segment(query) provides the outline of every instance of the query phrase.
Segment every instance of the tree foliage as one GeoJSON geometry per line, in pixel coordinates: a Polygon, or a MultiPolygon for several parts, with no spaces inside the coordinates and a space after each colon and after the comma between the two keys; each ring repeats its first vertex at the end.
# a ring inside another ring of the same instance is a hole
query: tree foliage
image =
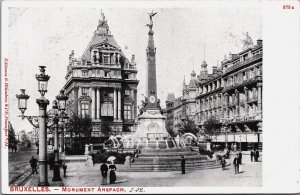
{"type": "Polygon", "coordinates": [[[10,148],[16,145],[18,141],[17,140],[15,136],[15,131],[12,125],[11,124],[10,122],[9,124],[9,128],[8,132],[9,130],[8,134],[9,132],[8,136],[9,146],[10,148]]]}
{"type": "Polygon", "coordinates": [[[80,115],[72,114],[68,122],[67,126],[67,130],[70,135],[72,141],[73,136],[75,135],[75,136],[80,138],[80,143],[78,143],[81,148],[84,143],[82,143],[82,137],[87,137],[89,141],[90,141],[92,129],[92,120],[90,116],[88,115],[83,115],[85,116],[80,115]]]}
{"type": "Polygon", "coordinates": [[[219,128],[219,121],[213,117],[210,118],[206,121],[204,123],[204,135],[210,138],[213,136],[218,135],[220,131],[219,128]]]}
{"type": "Polygon", "coordinates": [[[199,129],[195,123],[196,122],[187,116],[183,121],[182,119],[182,122],[177,125],[178,129],[178,131],[182,134],[187,133],[191,133],[195,135],[196,137],[199,132],[199,129]]]}

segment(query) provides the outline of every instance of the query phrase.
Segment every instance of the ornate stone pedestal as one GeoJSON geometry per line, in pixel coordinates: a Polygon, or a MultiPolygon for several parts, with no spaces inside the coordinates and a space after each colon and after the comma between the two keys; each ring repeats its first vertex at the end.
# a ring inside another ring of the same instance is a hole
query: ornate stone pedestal
{"type": "Polygon", "coordinates": [[[154,140],[159,139],[157,140],[162,140],[167,137],[169,137],[169,135],[165,127],[165,116],[161,115],[160,111],[158,109],[156,110],[146,110],[138,119],[138,128],[133,137],[146,138],[144,139],[148,138],[150,140],[154,140]]]}

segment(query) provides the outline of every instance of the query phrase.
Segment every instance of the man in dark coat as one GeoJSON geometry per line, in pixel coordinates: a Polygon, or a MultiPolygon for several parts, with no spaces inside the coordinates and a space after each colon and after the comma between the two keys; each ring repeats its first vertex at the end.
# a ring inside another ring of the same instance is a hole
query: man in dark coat
{"type": "Polygon", "coordinates": [[[65,176],[66,178],[66,174],[67,166],[64,162],[63,165],[64,178],[65,176]]]}
{"type": "Polygon", "coordinates": [[[222,170],[225,170],[226,161],[224,155],[221,159],[222,170]]]}
{"type": "Polygon", "coordinates": [[[33,158],[29,161],[32,169],[32,174],[36,173],[37,174],[38,174],[37,169],[37,161],[38,163],[37,159],[34,158],[34,156],[31,157],[33,158]]]}
{"type": "Polygon", "coordinates": [[[254,150],[252,149],[250,153],[251,161],[252,163],[254,155],[254,150]]]}
{"type": "Polygon", "coordinates": [[[182,174],[185,174],[185,159],[183,155],[181,157],[181,168],[182,174]]]}
{"type": "Polygon", "coordinates": [[[50,171],[51,170],[55,169],[54,168],[55,160],[54,156],[51,155],[49,158],[50,171]]]}
{"type": "Polygon", "coordinates": [[[239,158],[237,153],[233,161],[233,162],[235,169],[235,174],[238,174],[239,172],[239,158]]]}
{"type": "Polygon", "coordinates": [[[259,155],[259,151],[257,150],[256,149],[255,156],[256,162],[258,162],[259,155]]]}
{"type": "Polygon", "coordinates": [[[107,184],[107,180],[108,168],[107,164],[104,162],[100,167],[100,169],[102,177],[102,183],[101,181],[102,185],[106,185],[107,184]]]}
{"type": "Polygon", "coordinates": [[[239,158],[239,164],[242,164],[242,153],[240,149],[238,156],[239,158]]]}

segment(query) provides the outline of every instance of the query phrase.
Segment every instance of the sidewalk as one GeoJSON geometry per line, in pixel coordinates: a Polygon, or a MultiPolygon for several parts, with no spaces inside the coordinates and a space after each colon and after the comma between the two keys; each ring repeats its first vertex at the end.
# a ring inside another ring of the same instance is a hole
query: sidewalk
{"type": "MultiPolygon", "coordinates": [[[[62,179],[62,181],[52,181],[53,175],[53,170],[50,170],[48,165],[48,180],[49,186],[64,186],[63,177],[63,172],[61,168],[60,170],[60,175],[62,179]]],[[[28,180],[24,186],[38,186],[39,178],[39,174],[33,174],[29,180],[28,180]]]]}

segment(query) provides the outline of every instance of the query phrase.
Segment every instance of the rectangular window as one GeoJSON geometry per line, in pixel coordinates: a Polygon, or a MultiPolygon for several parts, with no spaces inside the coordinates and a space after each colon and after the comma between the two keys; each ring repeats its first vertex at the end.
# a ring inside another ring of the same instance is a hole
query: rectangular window
{"type": "Polygon", "coordinates": [[[110,77],[110,72],[105,72],[104,75],[106,77],[110,77]]]}
{"type": "Polygon", "coordinates": [[[88,94],[88,92],[89,88],[85,87],[83,87],[82,90],[82,96],[87,96],[88,94]]]}
{"type": "Polygon", "coordinates": [[[131,116],[131,105],[125,105],[124,108],[124,116],[125,120],[128,119],[132,119],[131,116]]]}
{"type": "Polygon", "coordinates": [[[88,75],[88,71],[86,70],[82,70],[82,75],[83,77],[87,77],[88,75]]]}
{"type": "Polygon", "coordinates": [[[125,96],[130,96],[130,90],[125,90],[125,96]]]}
{"type": "Polygon", "coordinates": [[[84,116],[89,115],[89,107],[88,103],[82,103],[81,106],[81,115],[84,116]]]}
{"type": "Polygon", "coordinates": [[[109,64],[109,56],[105,55],[103,61],[104,59],[104,64],[109,64]]]}
{"type": "Polygon", "coordinates": [[[127,73],[124,74],[124,79],[129,79],[129,74],[127,73]]]}

